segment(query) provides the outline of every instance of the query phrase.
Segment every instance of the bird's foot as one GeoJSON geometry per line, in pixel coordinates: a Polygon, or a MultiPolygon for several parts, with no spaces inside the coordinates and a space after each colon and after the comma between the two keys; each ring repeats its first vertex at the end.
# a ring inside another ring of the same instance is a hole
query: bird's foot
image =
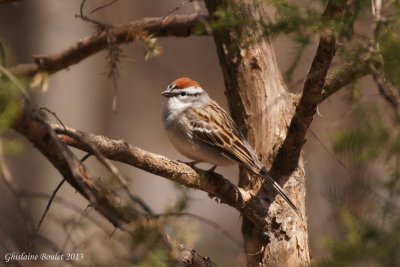
{"type": "Polygon", "coordinates": [[[214,171],[217,167],[217,165],[213,165],[210,169],[205,172],[210,173],[214,173],[214,171]]]}

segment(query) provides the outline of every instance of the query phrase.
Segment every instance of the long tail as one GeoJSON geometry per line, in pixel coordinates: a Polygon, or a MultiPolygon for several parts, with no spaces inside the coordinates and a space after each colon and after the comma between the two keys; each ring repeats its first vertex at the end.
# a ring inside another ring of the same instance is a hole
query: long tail
{"type": "Polygon", "coordinates": [[[277,192],[292,208],[300,218],[302,217],[300,212],[296,206],[286,193],[284,191],[281,187],[265,170],[261,170],[259,174],[260,175],[266,179],[273,187],[277,192]]]}

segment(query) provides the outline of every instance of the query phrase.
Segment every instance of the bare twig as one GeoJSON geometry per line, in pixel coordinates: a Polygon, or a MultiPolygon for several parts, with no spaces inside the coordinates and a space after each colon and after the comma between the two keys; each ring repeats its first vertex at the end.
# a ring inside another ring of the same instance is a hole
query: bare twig
{"type": "MultiPolygon", "coordinates": [[[[112,29],[112,25],[101,22],[97,20],[92,19],[85,15],[83,11],[86,0],[82,0],[80,7],[80,14],[75,16],[80,18],[84,21],[89,22],[98,27],[98,28],[106,33],[107,45],[108,55],[107,53],[108,67],[108,78],[112,80],[112,85],[114,90],[114,94],[112,104],[112,108],[113,112],[117,112],[117,106],[118,86],[117,81],[119,77],[119,64],[122,50],[118,46],[116,38],[111,30],[112,29]]],[[[98,10],[108,5],[105,5],[98,8],[98,10]]],[[[111,1],[109,5],[115,2],[116,1],[111,1]]]]}
{"type": "MultiPolygon", "coordinates": [[[[126,217],[123,211],[117,209],[122,203],[118,197],[117,197],[95,178],[73,154],[68,147],[61,143],[49,125],[48,125],[40,112],[35,112],[37,109],[31,100],[25,89],[14,75],[0,66],[0,71],[19,89],[22,94],[23,98],[21,102],[21,116],[13,125],[14,129],[27,137],[53,164],[60,172],[67,181],[73,186],[85,197],[107,218],[115,225],[121,227],[121,223],[125,221],[125,223],[135,218],[135,214],[134,210],[126,217]],[[101,196],[95,192],[102,192],[101,196]]],[[[131,208],[123,205],[123,208],[131,208]]]]}
{"type": "Polygon", "coordinates": [[[59,133],[67,135],[77,140],[83,144],[90,148],[89,153],[96,156],[100,163],[102,163],[111,174],[117,179],[125,193],[129,196],[131,200],[138,204],[147,214],[153,214],[153,211],[151,209],[140,197],[136,196],[131,192],[125,179],[119,172],[115,165],[111,163],[108,159],[104,157],[97,147],[90,143],[90,141],[85,139],[85,137],[78,135],[73,132],[69,131],[65,127],[64,131],[59,131],[59,133]]]}
{"type": "Polygon", "coordinates": [[[169,10],[168,11],[164,17],[164,18],[168,16],[182,8],[182,7],[188,3],[195,1],[197,0],[184,0],[180,2],[176,7],[172,8],[169,10]]]}
{"type": "Polygon", "coordinates": [[[57,186],[50,197],[50,198],[46,206],[45,210],[42,215],[39,221],[38,225],[36,229],[38,231],[40,228],[44,219],[46,216],[49,210],[54,198],[59,190],[66,180],[67,179],[62,179],[60,183],[57,186]]]}
{"type": "MultiPolygon", "coordinates": [[[[203,25],[204,21],[209,19],[208,15],[192,14],[190,15],[181,15],[169,16],[165,18],[146,18],[132,22],[126,25],[113,26],[110,30],[116,40],[116,44],[128,43],[136,40],[136,36],[145,33],[150,34],[156,37],[166,36],[185,37],[195,33],[205,35],[209,33],[205,32],[197,33],[195,30],[199,25],[203,25]]],[[[49,55],[35,56],[35,64],[29,64],[17,65],[11,70],[14,75],[32,76],[39,72],[47,72],[51,74],[75,64],[88,57],[108,47],[107,35],[107,31],[101,31],[93,34],[82,39],[75,44],[61,52],[49,55]]]]}
{"type": "Polygon", "coordinates": [[[170,217],[189,217],[208,225],[213,228],[219,232],[234,243],[240,247],[243,247],[243,242],[237,239],[226,230],[220,226],[220,225],[213,221],[199,215],[187,212],[169,212],[167,213],[160,214],[154,215],[157,217],[155,218],[170,217]]]}
{"type": "Polygon", "coordinates": [[[96,26],[100,29],[103,30],[107,30],[113,26],[110,25],[105,23],[92,19],[85,15],[84,14],[83,9],[84,11],[84,6],[86,2],[86,0],[82,0],[81,4],[80,5],[80,11],[79,15],[75,15],[75,17],[80,18],[84,21],[89,22],[96,26]]]}
{"type": "MultiPolygon", "coordinates": [[[[55,196],[53,200],[53,202],[55,202],[61,205],[66,208],[71,210],[79,214],[82,210],[82,208],[70,202],[63,198],[56,196],[55,196]]],[[[43,198],[43,199],[47,200],[52,196],[47,193],[35,192],[30,192],[22,191],[21,193],[20,191],[20,196],[24,198],[43,198]]],[[[101,223],[102,222],[97,219],[92,219],[89,217],[87,217],[89,221],[95,225],[106,234],[109,234],[109,231],[108,231],[106,226],[101,223]]]]}
{"type": "MultiPolygon", "coordinates": [[[[108,64],[108,72],[107,77],[112,80],[112,85],[114,89],[114,94],[112,104],[112,108],[113,112],[117,112],[118,89],[118,85],[117,81],[119,77],[119,64],[122,50],[118,46],[116,38],[111,30],[112,29],[112,25],[92,19],[85,15],[84,16],[83,8],[87,0],[82,0],[80,8],[80,15],[75,16],[80,18],[84,21],[90,22],[106,33],[107,37],[107,48],[108,52],[107,56],[108,64]]],[[[112,4],[116,1],[113,1],[94,10],[95,11],[112,4]]]]}
{"type": "Polygon", "coordinates": [[[95,8],[89,13],[92,14],[106,7],[110,6],[119,0],[111,0],[111,1],[105,4],[95,8]]]}
{"type": "Polygon", "coordinates": [[[85,161],[87,159],[94,154],[88,153],[81,159],[81,162],[85,161]]]}
{"type": "MultiPolygon", "coordinates": [[[[84,140],[80,141],[84,143],[91,147],[92,151],[84,156],[80,161],[83,162],[91,155],[95,155],[96,157],[106,168],[115,178],[117,178],[123,189],[131,199],[138,204],[149,214],[153,213],[150,207],[142,200],[138,197],[133,195],[131,191],[129,190],[128,185],[126,181],[115,166],[110,162],[98,151],[96,147],[92,146],[84,140]]],[[[39,230],[41,223],[49,208],[52,200],[59,189],[65,180],[64,179],[54,191],[52,196],[41,219],[37,228],[39,230]]],[[[56,119],[63,127],[63,128],[67,133],[67,130],[65,126],[56,114],[56,113],[45,107],[41,107],[40,110],[44,110],[49,113],[53,115],[56,119]]],[[[74,136],[74,138],[81,138],[78,136],[74,136]]]]}
{"type": "Polygon", "coordinates": [[[49,113],[56,119],[58,123],[62,125],[65,130],[65,125],[63,123],[59,118],[56,113],[45,107],[40,107],[40,111],[41,110],[45,111],[49,113]]]}
{"type": "Polygon", "coordinates": [[[72,241],[72,237],[71,236],[76,226],[82,222],[85,217],[87,217],[86,215],[88,211],[86,209],[82,211],[81,211],[78,218],[73,221],[72,224],[69,228],[70,229],[65,229],[65,239],[61,247],[61,250],[65,250],[69,240],[75,246],[77,245],[72,241]]]}
{"type": "MultiPolygon", "coordinates": [[[[64,177],[62,180],[57,186],[50,197],[47,205],[41,217],[37,227],[36,229],[37,231],[39,230],[44,219],[47,214],[54,199],[57,193],[66,180],[64,177]]],[[[55,113],[46,108],[40,108],[49,112],[54,116],[55,116],[58,121],[63,125],[63,126],[65,130],[65,127],[55,113]]],[[[92,154],[89,153],[85,155],[80,161],[83,162],[92,154]]]]}

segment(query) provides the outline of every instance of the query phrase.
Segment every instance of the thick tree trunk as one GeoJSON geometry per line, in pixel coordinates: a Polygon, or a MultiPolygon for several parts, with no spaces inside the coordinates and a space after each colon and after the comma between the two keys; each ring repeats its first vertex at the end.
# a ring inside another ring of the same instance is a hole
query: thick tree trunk
{"type": "MultiPolygon", "coordinates": [[[[234,119],[258,153],[264,164],[270,168],[277,151],[284,139],[294,110],[294,98],[288,92],[277,65],[274,51],[268,38],[263,31],[260,22],[267,23],[265,11],[263,5],[266,1],[254,0],[240,0],[222,1],[210,0],[205,2],[211,15],[217,10],[222,9],[234,15],[238,22],[237,26],[226,31],[215,31],[214,37],[220,62],[223,72],[230,110],[234,119]]],[[[244,239],[248,266],[301,266],[310,264],[310,258],[305,210],[305,174],[301,157],[297,169],[288,177],[282,177],[278,169],[273,175],[289,194],[291,198],[301,211],[303,218],[299,218],[284,201],[273,192],[272,188],[265,190],[260,185],[259,179],[250,176],[245,170],[241,169],[239,185],[244,188],[251,189],[254,194],[261,196],[270,210],[265,216],[265,220],[269,222],[270,227],[266,229],[258,229],[254,224],[244,217],[242,227],[242,232],[244,239]]]]}

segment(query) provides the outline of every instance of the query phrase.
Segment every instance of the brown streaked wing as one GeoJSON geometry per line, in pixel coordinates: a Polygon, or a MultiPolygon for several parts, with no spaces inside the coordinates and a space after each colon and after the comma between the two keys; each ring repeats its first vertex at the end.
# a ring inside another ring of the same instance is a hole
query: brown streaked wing
{"type": "Polygon", "coordinates": [[[243,135],[239,130],[234,122],[228,114],[215,102],[211,100],[211,103],[203,106],[202,108],[193,109],[189,109],[186,111],[188,116],[189,122],[192,123],[193,134],[193,138],[215,147],[220,150],[221,154],[237,162],[254,172],[258,173],[262,167],[262,165],[257,158],[256,154],[252,148],[245,139],[243,135]],[[214,110],[211,113],[208,109],[214,110]]]}

